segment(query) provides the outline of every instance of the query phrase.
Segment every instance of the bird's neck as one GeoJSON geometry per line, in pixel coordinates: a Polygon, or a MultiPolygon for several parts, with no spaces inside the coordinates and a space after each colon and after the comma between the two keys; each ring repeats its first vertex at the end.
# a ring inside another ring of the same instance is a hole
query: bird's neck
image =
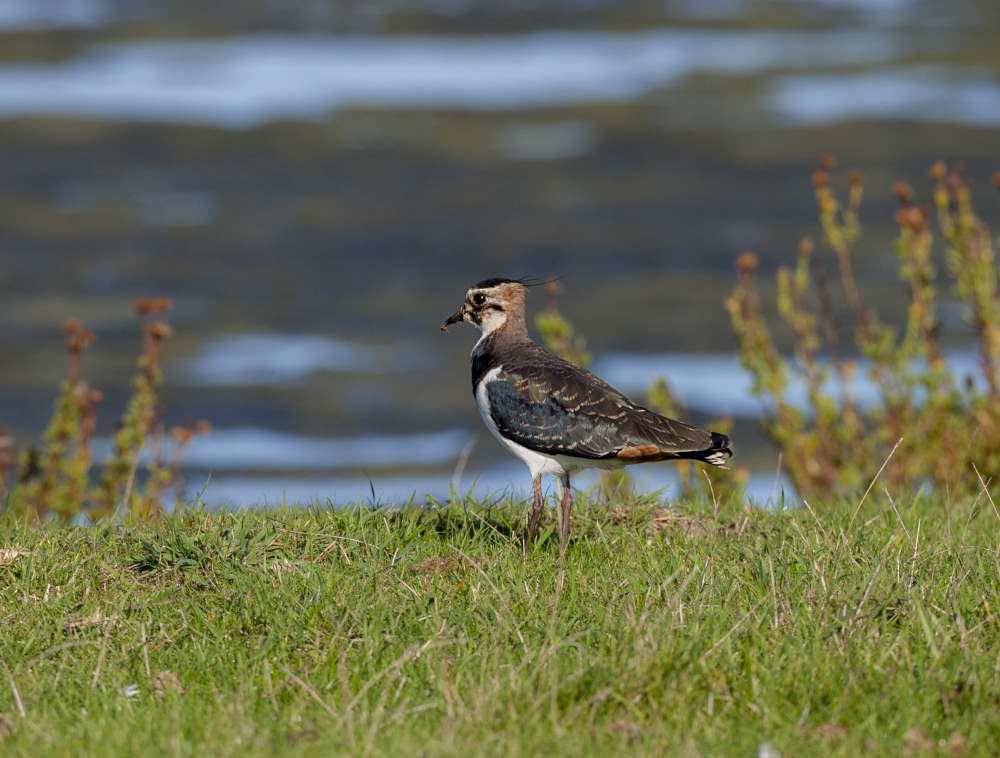
{"type": "Polygon", "coordinates": [[[472,363],[473,390],[487,371],[500,363],[506,347],[524,343],[531,343],[523,315],[508,318],[501,324],[490,330],[484,330],[482,335],[471,352],[472,363]]]}
{"type": "Polygon", "coordinates": [[[523,313],[506,313],[504,318],[493,321],[484,321],[481,325],[482,333],[473,350],[474,353],[501,345],[530,341],[523,313]]]}
{"type": "Polygon", "coordinates": [[[529,340],[524,312],[514,312],[508,314],[504,322],[495,330],[497,334],[497,338],[507,342],[514,342],[525,341],[529,340]]]}

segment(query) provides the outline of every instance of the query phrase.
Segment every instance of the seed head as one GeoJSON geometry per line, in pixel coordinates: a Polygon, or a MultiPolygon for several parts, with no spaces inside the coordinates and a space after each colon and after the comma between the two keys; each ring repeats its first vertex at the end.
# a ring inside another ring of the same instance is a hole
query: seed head
{"type": "Polygon", "coordinates": [[[79,320],[75,319],[70,319],[64,323],[64,332],[66,336],[65,344],[68,350],[72,353],[77,354],[83,351],[93,343],[95,336],[93,332],[84,328],[79,320]]]}
{"type": "Polygon", "coordinates": [[[194,434],[193,430],[187,426],[176,426],[171,428],[170,435],[174,442],[179,445],[183,445],[189,442],[193,438],[194,434]]]}
{"type": "Polygon", "coordinates": [[[819,165],[822,170],[829,172],[835,169],[837,165],[837,158],[833,153],[827,152],[821,156],[819,165]]]}
{"type": "Polygon", "coordinates": [[[757,255],[752,251],[748,250],[741,253],[738,257],[736,263],[736,267],[739,274],[744,275],[750,275],[755,271],[759,263],[757,255]]]}
{"type": "Polygon", "coordinates": [[[133,308],[138,315],[143,316],[147,316],[165,312],[171,309],[173,304],[171,300],[167,298],[159,297],[161,298],[140,298],[134,301],[133,308]]]}
{"type": "Polygon", "coordinates": [[[811,256],[814,251],[815,247],[813,238],[809,236],[804,236],[799,243],[799,255],[805,257],[811,256]]]}
{"type": "Polygon", "coordinates": [[[85,383],[81,382],[76,391],[75,395],[78,406],[85,411],[95,407],[103,402],[104,396],[102,391],[90,387],[85,383]]]}
{"type": "Polygon", "coordinates": [[[156,340],[165,340],[172,336],[173,331],[169,324],[162,321],[154,321],[149,328],[149,333],[152,338],[156,340]]]}
{"type": "Polygon", "coordinates": [[[943,161],[937,161],[930,167],[929,176],[933,181],[940,182],[946,178],[947,174],[947,164],[943,161]]]}
{"type": "Polygon", "coordinates": [[[828,187],[830,180],[830,176],[828,172],[823,170],[818,170],[813,173],[811,179],[813,187],[817,189],[828,187]]]}
{"type": "Polygon", "coordinates": [[[957,192],[968,189],[968,183],[963,173],[963,169],[960,165],[952,168],[949,172],[947,178],[947,183],[949,187],[953,192],[957,192]]]}
{"type": "Polygon", "coordinates": [[[898,180],[893,186],[893,193],[900,204],[906,206],[912,204],[914,198],[914,194],[912,189],[908,183],[902,180],[898,180]]]}
{"type": "Polygon", "coordinates": [[[12,466],[14,461],[13,450],[13,438],[4,427],[0,427],[0,477],[12,466]]]}
{"type": "Polygon", "coordinates": [[[901,209],[897,214],[897,221],[900,226],[911,230],[917,232],[921,231],[925,228],[927,220],[927,212],[922,208],[915,206],[909,206],[901,209]]]}

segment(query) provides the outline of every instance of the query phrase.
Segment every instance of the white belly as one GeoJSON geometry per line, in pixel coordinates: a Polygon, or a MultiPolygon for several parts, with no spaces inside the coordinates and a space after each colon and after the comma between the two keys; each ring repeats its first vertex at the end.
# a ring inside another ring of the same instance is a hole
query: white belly
{"type": "Polygon", "coordinates": [[[538,452],[525,447],[502,436],[491,416],[488,396],[486,390],[486,385],[495,379],[502,369],[501,365],[487,372],[476,388],[475,397],[484,424],[503,447],[525,463],[529,470],[533,479],[542,475],[553,475],[561,477],[573,471],[588,468],[616,469],[622,467],[623,462],[617,459],[603,460],[588,459],[562,455],[552,455],[538,452]]]}

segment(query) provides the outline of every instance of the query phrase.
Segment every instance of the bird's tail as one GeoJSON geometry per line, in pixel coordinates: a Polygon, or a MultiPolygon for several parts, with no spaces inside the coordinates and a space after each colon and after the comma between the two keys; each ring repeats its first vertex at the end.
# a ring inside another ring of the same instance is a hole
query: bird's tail
{"type": "Polygon", "coordinates": [[[682,458],[698,460],[711,465],[723,467],[733,455],[730,440],[726,435],[714,432],[711,433],[712,443],[709,448],[699,451],[695,451],[683,454],[682,458]]]}

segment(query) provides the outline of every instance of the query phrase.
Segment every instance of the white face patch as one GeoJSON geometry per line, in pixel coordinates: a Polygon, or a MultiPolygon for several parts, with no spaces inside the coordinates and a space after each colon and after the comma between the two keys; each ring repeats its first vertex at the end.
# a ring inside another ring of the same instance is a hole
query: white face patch
{"type": "Polygon", "coordinates": [[[504,326],[507,322],[507,314],[505,309],[501,310],[504,306],[502,301],[495,291],[471,289],[467,292],[466,303],[466,308],[474,310],[478,317],[478,322],[470,316],[466,319],[481,331],[481,335],[472,352],[488,336],[504,326]],[[481,304],[476,302],[477,295],[486,298],[481,304]],[[492,303],[501,307],[490,307],[492,303]]]}
{"type": "Polygon", "coordinates": [[[480,328],[484,335],[487,335],[502,327],[507,322],[507,316],[505,312],[490,308],[481,312],[480,319],[480,328]]]}

